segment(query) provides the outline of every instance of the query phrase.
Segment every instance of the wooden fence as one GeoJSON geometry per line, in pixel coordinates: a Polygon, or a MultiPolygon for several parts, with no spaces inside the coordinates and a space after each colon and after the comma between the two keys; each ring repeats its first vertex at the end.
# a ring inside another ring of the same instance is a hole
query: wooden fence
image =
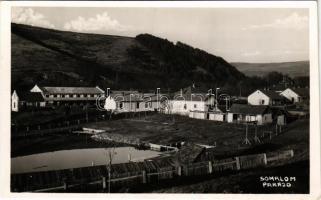
{"type": "MultiPolygon", "coordinates": [[[[182,176],[197,176],[215,174],[230,170],[234,171],[259,167],[265,166],[271,162],[294,157],[293,150],[285,150],[287,151],[266,153],[235,157],[221,160],[214,160],[184,164],[174,164],[168,157],[163,160],[150,160],[142,162],[134,162],[112,165],[110,181],[111,187],[131,186],[137,184],[142,184],[156,182],[167,179],[171,179],[182,176]]],[[[101,184],[102,188],[106,188],[109,173],[106,165],[86,167],[63,170],[50,171],[19,174],[11,174],[11,190],[20,192],[25,191],[44,191],[67,190],[68,187],[73,187],[80,184],[101,184]]]]}

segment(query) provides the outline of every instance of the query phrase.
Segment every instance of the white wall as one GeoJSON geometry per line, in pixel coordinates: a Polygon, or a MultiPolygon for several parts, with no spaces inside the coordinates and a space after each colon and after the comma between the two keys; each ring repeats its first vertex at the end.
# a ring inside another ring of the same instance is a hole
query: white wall
{"type": "Polygon", "coordinates": [[[206,113],[204,112],[200,112],[194,111],[196,112],[189,112],[189,116],[190,118],[201,119],[206,119],[206,113]]]}
{"type": "Polygon", "coordinates": [[[227,122],[232,123],[233,121],[233,113],[228,113],[227,116],[227,122]]]}
{"type": "Polygon", "coordinates": [[[214,115],[214,113],[210,113],[209,116],[209,120],[220,121],[224,121],[224,114],[215,113],[214,115]]]}
{"type": "Polygon", "coordinates": [[[206,109],[207,107],[205,102],[203,101],[194,101],[176,100],[170,100],[169,102],[170,106],[169,111],[167,108],[167,113],[175,114],[184,115],[188,116],[190,111],[207,111],[206,109]],[[196,105],[196,107],[193,106],[196,105]]]}
{"type": "Polygon", "coordinates": [[[264,94],[264,93],[259,90],[256,90],[256,91],[249,95],[248,98],[248,103],[251,105],[269,105],[270,103],[270,98],[264,94]],[[261,102],[264,101],[264,103],[261,102]]]}
{"type": "MultiPolygon", "coordinates": [[[[273,119],[272,121],[272,114],[270,113],[266,114],[265,114],[262,116],[261,114],[257,115],[246,115],[245,117],[245,121],[250,122],[258,121],[257,122],[257,124],[260,125],[271,123],[272,123],[273,119]]],[[[227,122],[232,123],[233,121],[233,113],[228,113],[227,120],[227,122]]],[[[238,117],[239,119],[239,116],[238,117]]],[[[243,119],[244,121],[244,118],[243,119]]]]}
{"type": "Polygon", "coordinates": [[[122,110],[117,107],[117,111],[124,112],[136,112],[149,111],[153,111],[158,108],[158,103],[156,101],[148,102],[140,101],[139,104],[139,108],[137,108],[137,102],[122,102],[123,106],[122,110]],[[146,102],[148,104],[147,109],[145,106],[146,102]]]}
{"type": "Polygon", "coordinates": [[[280,95],[284,96],[286,98],[291,101],[292,101],[292,97],[293,99],[293,103],[295,103],[299,102],[299,95],[297,94],[289,88],[280,93],[280,95]]]}
{"type": "Polygon", "coordinates": [[[14,112],[18,112],[19,110],[19,98],[15,90],[14,91],[11,98],[11,110],[14,112]]]}

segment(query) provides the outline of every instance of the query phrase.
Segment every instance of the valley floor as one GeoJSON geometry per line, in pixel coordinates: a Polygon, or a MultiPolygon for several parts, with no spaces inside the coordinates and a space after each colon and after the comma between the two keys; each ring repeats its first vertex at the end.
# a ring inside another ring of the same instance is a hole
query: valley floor
{"type": "MultiPolygon", "coordinates": [[[[262,143],[258,144],[254,144],[252,140],[252,145],[246,145],[242,144],[245,133],[245,129],[244,125],[193,119],[187,117],[156,114],[147,117],[141,116],[137,116],[133,118],[114,120],[85,124],[84,127],[90,127],[109,130],[114,133],[134,136],[146,142],[151,142],[161,144],[166,144],[180,141],[184,141],[212,145],[216,143],[215,154],[220,158],[282,150],[294,149],[294,158],[273,164],[268,167],[211,176],[209,177],[194,177],[186,180],[165,182],[155,185],[141,186],[134,188],[124,188],[117,192],[130,192],[183,193],[296,193],[309,193],[309,119],[300,119],[288,124],[284,132],[278,135],[273,134],[272,139],[266,138],[262,138],[262,143]],[[260,180],[260,176],[295,176],[296,180],[291,188],[263,188],[260,180]]],[[[18,156],[51,151],[81,148],[91,148],[117,146],[124,144],[112,143],[102,143],[91,140],[89,136],[61,134],[53,134],[51,135],[39,136],[16,139],[11,141],[12,151],[12,157],[18,156]]],[[[260,137],[263,130],[272,130],[274,127],[265,126],[260,128],[258,132],[260,137]]],[[[254,137],[254,129],[249,128],[249,135],[250,140],[254,137]]]]}

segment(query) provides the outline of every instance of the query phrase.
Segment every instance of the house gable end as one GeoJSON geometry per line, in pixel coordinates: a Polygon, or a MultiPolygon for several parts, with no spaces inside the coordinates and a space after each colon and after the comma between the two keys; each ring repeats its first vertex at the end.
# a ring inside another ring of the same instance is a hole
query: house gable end
{"type": "Polygon", "coordinates": [[[43,92],[43,91],[37,84],[29,91],[32,92],[43,92]]]}

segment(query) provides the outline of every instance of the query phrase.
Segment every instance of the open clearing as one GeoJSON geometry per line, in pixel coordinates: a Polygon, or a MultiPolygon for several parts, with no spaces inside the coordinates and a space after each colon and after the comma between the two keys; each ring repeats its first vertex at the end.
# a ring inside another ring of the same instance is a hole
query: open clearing
{"type": "Polygon", "coordinates": [[[146,117],[142,115],[139,117],[124,119],[99,122],[86,125],[88,127],[107,130],[108,132],[120,134],[124,136],[138,137],[141,141],[159,144],[168,144],[183,141],[212,145],[216,144],[215,152],[219,155],[223,155],[227,157],[242,154],[251,154],[284,149],[293,149],[296,155],[301,156],[300,160],[308,159],[309,131],[309,120],[305,119],[297,120],[286,126],[286,131],[276,137],[275,132],[275,127],[271,125],[263,126],[258,126],[258,136],[262,136],[263,131],[273,131],[272,140],[267,137],[261,139],[262,143],[255,144],[253,140],[255,133],[255,126],[249,126],[249,132],[248,137],[251,141],[253,145],[246,145],[242,144],[245,137],[245,125],[239,124],[235,124],[205,120],[200,120],[182,116],[176,116],[160,114],[156,114],[146,117]]]}
{"type": "MultiPolygon", "coordinates": [[[[125,119],[113,120],[85,124],[84,127],[89,127],[103,129],[111,133],[121,134],[125,136],[137,137],[142,141],[160,144],[166,144],[181,141],[192,142],[213,145],[216,141],[216,147],[213,152],[220,158],[282,150],[294,149],[294,158],[273,164],[268,167],[242,171],[235,173],[233,172],[220,174],[214,177],[194,177],[189,180],[185,180],[183,185],[181,180],[167,181],[154,185],[141,187],[127,188],[129,192],[186,193],[266,193],[270,192],[275,193],[305,193],[309,192],[309,119],[303,119],[297,120],[287,125],[286,130],[277,136],[274,133],[272,139],[266,138],[262,139],[262,143],[258,144],[246,145],[242,144],[245,134],[245,126],[240,124],[234,124],[204,120],[199,120],[181,116],[174,116],[159,114],[154,114],[146,117],[143,115],[125,119]],[[291,188],[277,188],[279,189],[263,188],[260,180],[261,175],[266,176],[294,176],[297,180],[291,188]]],[[[26,155],[31,154],[51,151],[82,148],[92,148],[125,145],[111,142],[107,143],[98,142],[91,140],[89,135],[65,134],[53,134],[34,137],[29,137],[12,140],[12,156],[26,155]]],[[[274,130],[275,126],[263,126],[258,128],[258,135],[260,136],[263,130],[274,130]]],[[[253,143],[254,131],[254,127],[249,127],[249,137],[253,143]]]]}

